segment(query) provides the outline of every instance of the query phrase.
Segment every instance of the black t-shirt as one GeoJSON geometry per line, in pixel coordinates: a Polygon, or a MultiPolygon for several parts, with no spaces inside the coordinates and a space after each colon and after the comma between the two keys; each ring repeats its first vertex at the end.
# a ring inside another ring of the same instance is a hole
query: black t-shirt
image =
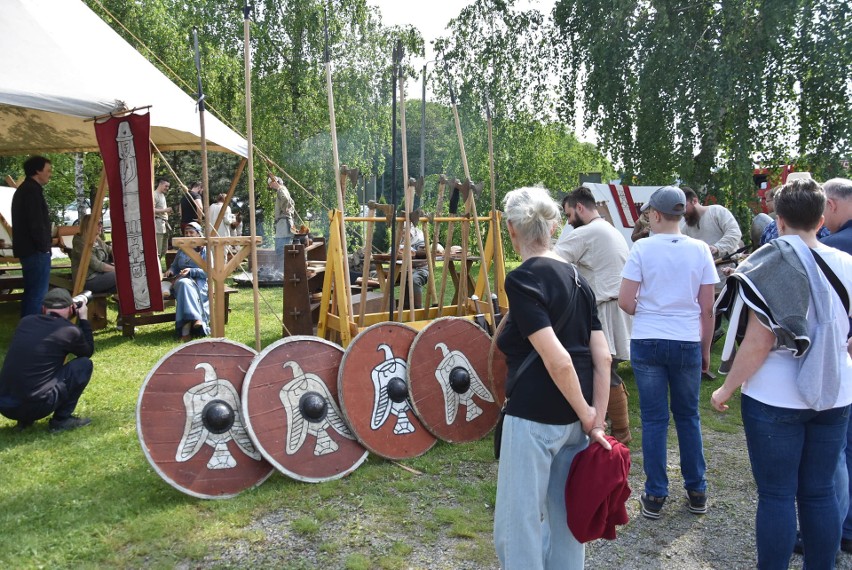
{"type": "MultiPolygon", "coordinates": [[[[533,348],[528,336],[548,326],[555,328],[563,312],[569,309],[573,312],[556,336],[570,354],[579,378],[583,395],[588,403],[592,404],[593,370],[589,342],[592,330],[602,330],[597,316],[594,294],[586,281],[568,263],[548,257],[532,257],[507,275],[505,283],[510,309],[506,323],[497,340],[499,347],[506,356],[508,368],[507,378],[511,378],[533,348]],[[573,294],[575,300],[569,308],[573,294]]],[[[564,425],[578,421],[578,417],[550,376],[541,358],[536,358],[516,382],[506,410],[508,414],[541,423],[564,425]]]]}
{"type": "Polygon", "coordinates": [[[181,223],[184,224],[199,220],[200,218],[196,211],[197,203],[194,202],[201,199],[200,193],[190,190],[188,198],[187,194],[183,194],[180,205],[181,207],[181,223]]]}
{"type": "Polygon", "coordinates": [[[78,326],[58,315],[52,313],[26,316],[19,323],[14,333],[0,373],[0,405],[13,407],[29,400],[39,400],[57,384],[57,373],[61,369],[68,354],[90,357],[94,351],[94,345],[91,327],[88,320],[80,320],[78,326]]]}

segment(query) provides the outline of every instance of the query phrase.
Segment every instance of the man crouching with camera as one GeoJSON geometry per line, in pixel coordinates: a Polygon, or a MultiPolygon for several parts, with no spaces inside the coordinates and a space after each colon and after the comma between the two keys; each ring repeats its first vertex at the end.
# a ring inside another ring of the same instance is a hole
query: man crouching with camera
{"type": "Polygon", "coordinates": [[[0,414],[17,422],[16,430],[24,430],[36,421],[53,414],[48,426],[51,432],[59,432],[88,425],[92,420],[72,415],[80,397],[90,380],[93,370],[93,364],[90,358],[94,351],[92,330],[87,318],[87,304],[91,294],[87,291],[73,298],[66,290],[58,288],[48,292],[43,301],[42,314],[27,316],[21,319],[13,335],[0,375],[0,414]],[[78,357],[65,364],[65,359],[69,353],[78,357]],[[69,319],[76,315],[80,320],[76,326],[69,319]]]}

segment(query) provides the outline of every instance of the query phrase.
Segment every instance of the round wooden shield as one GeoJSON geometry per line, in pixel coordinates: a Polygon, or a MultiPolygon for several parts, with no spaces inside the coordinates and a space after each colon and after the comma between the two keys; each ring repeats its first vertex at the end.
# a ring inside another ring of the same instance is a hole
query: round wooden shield
{"type": "Polygon", "coordinates": [[[508,316],[508,312],[501,320],[491,342],[488,361],[488,368],[490,385],[493,390],[496,402],[501,409],[506,400],[505,387],[508,371],[505,355],[499,348],[497,344],[497,339],[505,327],[508,316]]]}
{"type": "Polygon", "coordinates": [[[344,350],[337,345],[313,336],[293,336],[278,341],[263,350],[255,359],[247,372],[242,394],[242,402],[248,430],[258,445],[263,456],[281,472],[297,480],[308,482],[322,482],[340,478],[351,472],[367,459],[368,452],[359,444],[340,411],[337,396],[337,377],[344,350]]]}
{"type": "Polygon", "coordinates": [[[401,323],[387,322],[374,325],[364,330],[351,342],[344,355],[338,377],[338,388],[342,411],[349,425],[361,444],[371,452],[388,459],[404,459],[422,455],[435,444],[436,439],[422,424],[415,414],[409,400],[407,358],[417,331],[401,323]]]}
{"type": "Polygon", "coordinates": [[[199,498],[228,498],[264,482],[275,470],[263,457],[246,429],[240,401],[240,395],[246,372],[257,352],[247,346],[224,339],[204,339],[184,344],[166,354],[153,368],[142,385],[137,405],[137,431],[143,452],[154,469],[165,481],[180,491],[199,498]]]}
{"type": "Polygon", "coordinates": [[[409,385],[411,402],[420,420],[436,437],[449,442],[465,442],[481,439],[496,425],[499,411],[494,394],[488,385],[488,356],[491,342],[489,336],[470,320],[456,317],[438,318],[423,329],[414,340],[408,357],[409,385]]]}

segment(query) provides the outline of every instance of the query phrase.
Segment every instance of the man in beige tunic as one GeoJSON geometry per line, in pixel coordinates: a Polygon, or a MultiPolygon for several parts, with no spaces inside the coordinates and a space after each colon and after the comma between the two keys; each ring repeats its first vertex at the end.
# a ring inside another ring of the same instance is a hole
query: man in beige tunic
{"type": "Polygon", "coordinates": [[[618,308],[618,295],[621,283],[621,273],[629,252],[625,237],[599,214],[592,192],[582,185],[566,195],[562,203],[567,222],[554,248],[555,252],[569,262],[576,265],[581,275],[586,279],[596,296],[597,312],[612,355],[611,388],[608,409],[613,437],[625,444],[631,440],[627,410],[627,395],[616,369],[618,363],[630,359],[630,341],[632,317],[618,308]]]}

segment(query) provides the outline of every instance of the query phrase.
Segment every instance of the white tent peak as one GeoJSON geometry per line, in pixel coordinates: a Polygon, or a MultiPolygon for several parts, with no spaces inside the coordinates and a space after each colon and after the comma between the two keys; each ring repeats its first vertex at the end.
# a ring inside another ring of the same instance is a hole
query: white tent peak
{"type": "MultiPolygon", "coordinates": [[[[200,131],[195,100],[184,92],[94,13],[80,0],[1,0],[0,5],[0,20],[6,24],[0,40],[0,116],[0,154],[12,155],[53,152],[98,151],[92,118],[124,110],[150,106],[151,138],[160,150],[200,149],[200,131]]],[[[210,149],[230,152],[247,157],[247,141],[209,113],[205,117],[205,129],[210,149]]]]}

